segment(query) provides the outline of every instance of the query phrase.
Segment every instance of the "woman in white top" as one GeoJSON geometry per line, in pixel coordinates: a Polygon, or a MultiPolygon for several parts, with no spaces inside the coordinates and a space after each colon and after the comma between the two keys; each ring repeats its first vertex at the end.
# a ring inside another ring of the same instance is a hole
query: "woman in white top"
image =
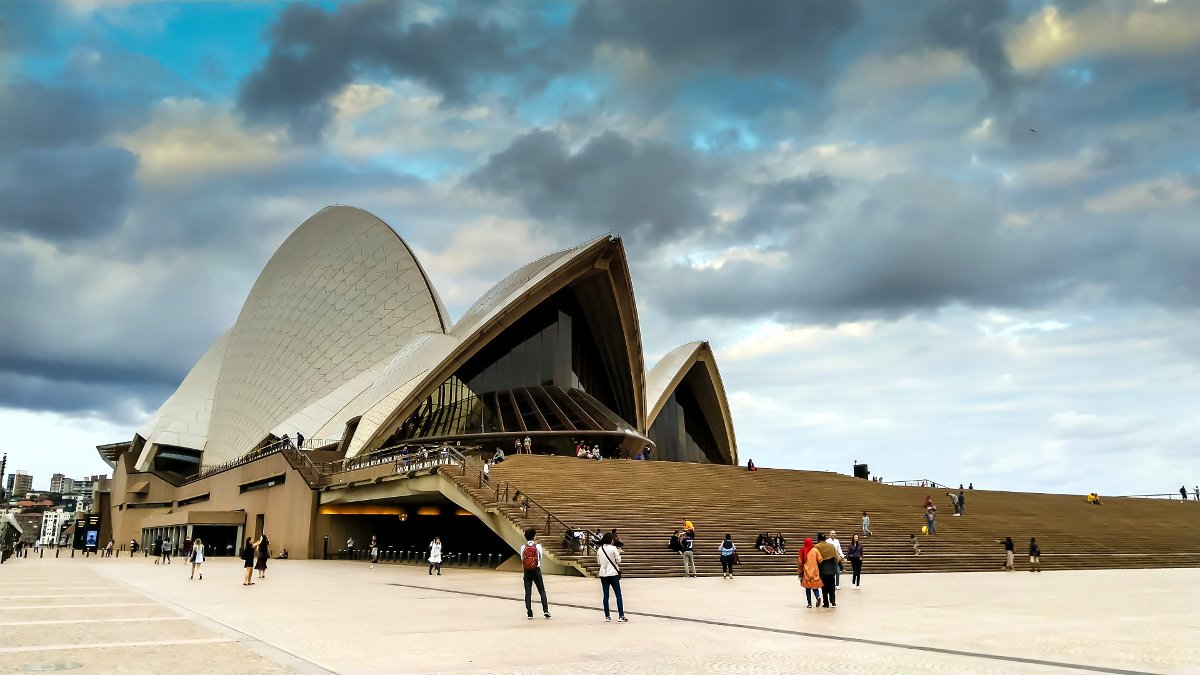
{"type": "Polygon", "coordinates": [[[429,548],[430,550],[428,559],[429,565],[429,574],[433,575],[435,568],[439,577],[442,559],[442,544],[439,537],[435,537],[431,543],[429,548]]]}
{"type": "MultiPolygon", "coordinates": [[[[188,579],[193,579],[197,573],[204,561],[204,546],[201,539],[197,538],[193,543],[191,558],[191,574],[188,579]]],[[[199,580],[203,579],[202,570],[199,574],[199,580]]]]}
{"type": "Polygon", "coordinates": [[[620,583],[620,574],[621,552],[613,543],[613,536],[610,532],[602,536],[600,545],[597,550],[597,560],[599,567],[599,574],[603,591],[603,608],[606,621],[611,621],[609,605],[609,596],[610,588],[615,592],[619,622],[628,622],[623,610],[623,601],[620,583]]]}

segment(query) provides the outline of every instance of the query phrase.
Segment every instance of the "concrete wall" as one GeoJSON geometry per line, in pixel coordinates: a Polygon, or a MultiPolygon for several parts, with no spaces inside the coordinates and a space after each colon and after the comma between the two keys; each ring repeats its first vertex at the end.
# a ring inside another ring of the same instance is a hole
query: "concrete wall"
{"type": "Polygon", "coordinates": [[[316,515],[316,494],[280,454],[275,454],[178,488],[150,473],[134,471],[129,464],[134,459],[127,453],[119,458],[114,474],[110,515],[115,541],[127,543],[131,538],[141,541],[141,530],[150,515],[186,513],[192,511],[245,511],[247,536],[254,536],[257,515],[264,515],[264,529],[270,539],[273,556],[286,547],[293,558],[307,558],[312,556],[313,527],[316,515]],[[241,485],[281,474],[285,475],[284,482],[273,487],[241,493],[241,485]],[[149,481],[148,490],[142,494],[131,494],[127,491],[139,481],[149,481]],[[209,499],[180,507],[178,501],[209,493],[209,499]],[[157,508],[136,508],[137,504],[171,502],[173,506],[157,508]]]}

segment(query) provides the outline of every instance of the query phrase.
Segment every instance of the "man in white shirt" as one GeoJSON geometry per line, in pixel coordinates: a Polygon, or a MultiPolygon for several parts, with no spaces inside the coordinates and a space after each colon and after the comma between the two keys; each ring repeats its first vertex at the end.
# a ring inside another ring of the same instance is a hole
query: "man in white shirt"
{"type": "Polygon", "coordinates": [[[520,557],[523,569],[523,580],[525,595],[525,601],[528,619],[533,619],[532,602],[532,586],[536,585],[540,596],[544,617],[549,620],[551,616],[548,610],[548,602],[540,566],[543,554],[543,547],[535,541],[536,529],[529,527],[524,530],[526,542],[518,552],[520,557]]]}
{"type": "Polygon", "coordinates": [[[835,569],[835,590],[840,590],[840,573],[841,563],[844,557],[843,549],[842,548],[836,532],[831,530],[828,538],[828,542],[835,550],[837,554],[837,559],[838,565],[835,569]]]}

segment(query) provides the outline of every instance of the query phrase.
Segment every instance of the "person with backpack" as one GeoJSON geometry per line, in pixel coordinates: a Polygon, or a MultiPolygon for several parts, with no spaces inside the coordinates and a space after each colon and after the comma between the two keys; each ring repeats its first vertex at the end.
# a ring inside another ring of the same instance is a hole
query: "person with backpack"
{"type": "Polygon", "coordinates": [[[737,549],[733,542],[730,534],[726,534],[725,538],[719,548],[720,558],[724,579],[733,579],[733,568],[737,558],[737,549]]]}
{"type": "Polygon", "coordinates": [[[620,583],[620,571],[621,555],[620,551],[614,543],[614,534],[607,533],[601,538],[601,543],[597,550],[597,562],[599,566],[599,573],[603,594],[603,609],[606,622],[611,622],[609,599],[610,589],[615,593],[619,622],[628,622],[623,610],[623,601],[620,583]]]}
{"type": "Polygon", "coordinates": [[[1035,538],[1031,538],[1029,545],[1029,560],[1031,568],[1030,572],[1040,572],[1040,548],[1037,543],[1035,538]]]}
{"type": "Polygon", "coordinates": [[[543,554],[543,547],[535,541],[536,533],[536,528],[530,527],[525,529],[524,534],[526,542],[522,547],[520,552],[523,571],[523,580],[525,595],[525,603],[528,619],[533,619],[531,586],[536,585],[540,596],[544,617],[549,620],[551,616],[548,609],[548,602],[541,570],[541,562],[543,554]]]}

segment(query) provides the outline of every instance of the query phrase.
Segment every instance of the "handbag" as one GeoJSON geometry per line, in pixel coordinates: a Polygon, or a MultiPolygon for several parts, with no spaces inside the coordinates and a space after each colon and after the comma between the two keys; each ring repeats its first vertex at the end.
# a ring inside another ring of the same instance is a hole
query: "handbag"
{"type": "Polygon", "coordinates": [[[611,558],[608,554],[606,550],[601,545],[600,550],[604,555],[609,562],[617,571],[616,577],[618,580],[621,578],[621,574],[619,566],[614,563],[611,558]]]}
{"type": "Polygon", "coordinates": [[[733,558],[732,560],[733,564],[740,564],[740,558],[739,553],[735,552],[732,557],[733,558]]]}

